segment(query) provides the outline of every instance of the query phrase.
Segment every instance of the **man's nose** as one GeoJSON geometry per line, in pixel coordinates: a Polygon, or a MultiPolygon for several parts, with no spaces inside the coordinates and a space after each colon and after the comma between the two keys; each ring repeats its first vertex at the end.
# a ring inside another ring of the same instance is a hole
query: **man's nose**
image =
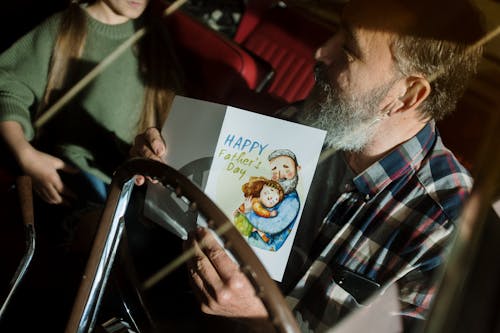
{"type": "Polygon", "coordinates": [[[330,57],[327,56],[327,53],[324,47],[323,46],[319,48],[318,48],[315,53],[315,60],[319,62],[321,62],[328,66],[330,65],[332,61],[331,61],[330,57]]]}
{"type": "Polygon", "coordinates": [[[319,62],[321,62],[328,66],[330,63],[330,61],[326,55],[326,52],[324,48],[323,47],[319,47],[314,54],[314,59],[319,62]]]}
{"type": "Polygon", "coordinates": [[[334,58],[334,54],[333,50],[334,46],[334,38],[332,37],[321,46],[317,49],[314,56],[316,61],[321,62],[328,66],[332,64],[334,58]]]}

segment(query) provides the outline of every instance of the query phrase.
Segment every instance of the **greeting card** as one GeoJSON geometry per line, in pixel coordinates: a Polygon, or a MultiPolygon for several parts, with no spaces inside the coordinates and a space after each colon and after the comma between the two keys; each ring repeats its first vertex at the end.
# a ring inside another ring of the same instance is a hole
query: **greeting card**
{"type": "MultiPolygon", "coordinates": [[[[324,131],[310,127],[228,106],[177,96],[162,132],[168,147],[166,163],[178,169],[198,184],[229,218],[255,252],[274,280],[281,281],[291,249],[302,211],[322,147],[325,135],[324,131]]],[[[185,222],[172,216],[172,209],[164,198],[169,194],[160,186],[148,187],[148,197],[145,214],[156,222],[165,224],[168,229],[178,233],[180,237],[186,237],[188,230],[201,223],[198,218],[185,222]]],[[[179,216],[187,213],[183,210],[179,216]]]]}

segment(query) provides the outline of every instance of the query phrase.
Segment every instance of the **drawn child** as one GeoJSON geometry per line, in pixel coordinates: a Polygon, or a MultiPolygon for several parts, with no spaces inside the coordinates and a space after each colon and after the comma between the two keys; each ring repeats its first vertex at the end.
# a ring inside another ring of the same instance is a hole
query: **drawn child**
{"type": "Polygon", "coordinates": [[[245,236],[249,236],[253,231],[257,231],[264,241],[268,240],[268,237],[264,233],[257,230],[251,225],[245,215],[247,213],[251,211],[262,217],[268,218],[277,216],[278,211],[274,209],[276,205],[282,201],[284,196],[284,192],[281,186],[278,182],[262,177],[250,177],[249,182],[243,184],[242,188],[245,198],[244,202],[240,206],[234,213],[235,219],[235,227],[245,236]]]}
{"type": "Polygon", "coordinates": [[[270,153],[268,157],[272,173],[272,180],[277,181],[281,186],[284,191],[284,197],[282,201],[273,208],[278,214],[274,217],[264,218],[251,211],[245,214],[250,224],[258,230],[266,234],[269,240],[264,242],[259,233],[253,232],[248,238],[248,243],[255,247],[270,251],[278,251],[283,245],[292,231],[300,209],[300,200],[296,189],[299,179],[298,173],[301,168],[297,161],[295,154],[290,149],[277,149],[270,153]]]}

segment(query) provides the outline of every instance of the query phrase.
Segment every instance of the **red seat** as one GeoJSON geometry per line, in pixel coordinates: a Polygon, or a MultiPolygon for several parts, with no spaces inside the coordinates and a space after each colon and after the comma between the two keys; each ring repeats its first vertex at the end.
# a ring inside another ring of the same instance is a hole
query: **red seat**
{"type": "Polygon", "coordinates": [[[267,113],[283,105],[282,101],[273,98],[264,94],[259,94],[258,88],[272,72],[272,68],[267,63],[258,60],[232,40],[213,30],[193,17],[181,11],[177,11],[166,19],[170,34],[185,75],[186,87],[188,96],[223,104],[235,106],[262,113],[267,113]]]}
{"type": "Polygon", "coordinates": [[[263,0],[250,1],[238,27],[234,40],[272,65],[275,72],[274,77],[266,91],[271,95],[282,98],[287,102],[293,102],[306,98],[314,84],[313,68],[315,63],[314,56],[314,51],[332,35],[334,28],[300,12],[296,9],[276,5],[273,1],[263,0]]]}

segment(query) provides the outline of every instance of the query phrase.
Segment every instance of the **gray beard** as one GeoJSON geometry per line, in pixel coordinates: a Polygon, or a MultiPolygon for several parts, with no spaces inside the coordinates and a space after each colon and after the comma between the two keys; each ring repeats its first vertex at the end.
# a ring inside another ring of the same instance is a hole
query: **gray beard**
{"type": "Polygon", "coordinates": [[[283,190],[285,195],[290,193],[294,191],[295,190],[298,183],[298,175],[294,175],[296,176],[291,179],[279,179],[278,182],[281,186],[283,190]]]}
{"type": "Polygon", "coordinates": [[[316,69],[316,83],[314,88],[306,102],[305,107],[299,114],[297,119],[300,123],[328,131],[324,142],[327,146],[336,149],[353,152],[358,152],[365,148],[368,143],[376,132],[378,123],[381,119],[380,114],[376,108],[391,86],[392,82],[381,87],[377,88],[362,96],[350,97],[345,97],[329,83],[326,74],[326,67],[320,64],[316,69]]]}

